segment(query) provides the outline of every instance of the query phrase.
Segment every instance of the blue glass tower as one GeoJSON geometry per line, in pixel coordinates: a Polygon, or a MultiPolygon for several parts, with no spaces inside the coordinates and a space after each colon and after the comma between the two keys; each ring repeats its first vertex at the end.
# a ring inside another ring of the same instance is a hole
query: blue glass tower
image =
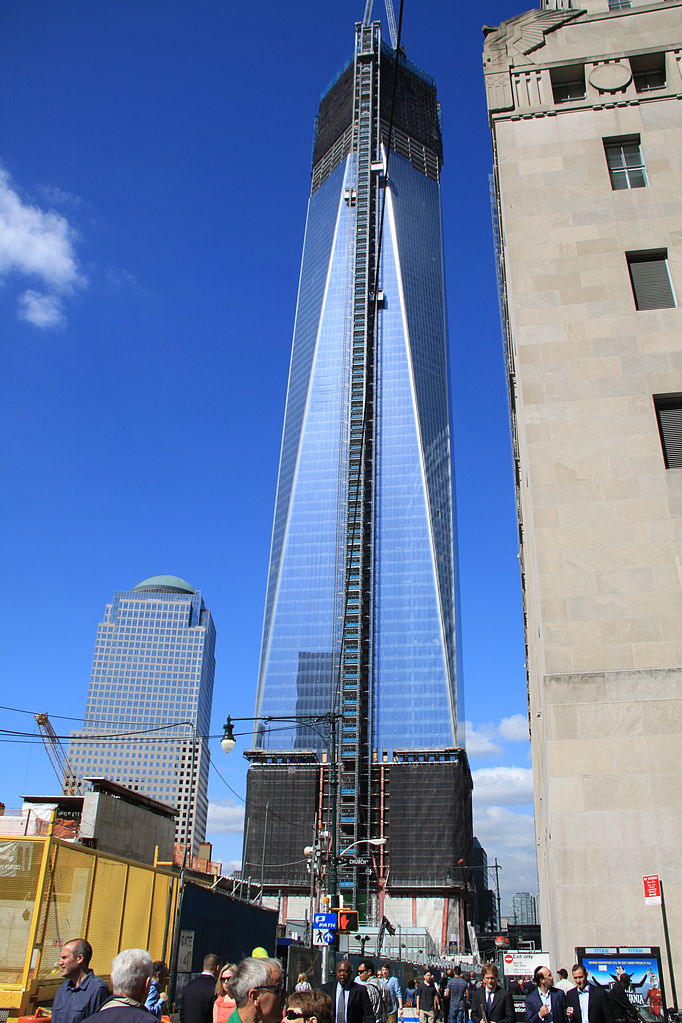
{"type": "MultiPolygon", "coordinates": [[[[262,716],[342,714],[336,735],[340,776],[339,845],[365,841],[388,821],[372,776],[374,764],[399,762],[418,750],[425,763],[460,749],[454,544],[448,366],[439,179],[443,152],[434,80],[382,43],[379,23],[356,25],[354,56],[322,97],[316,128],[312,174],[285,415],[264,620],[256,714],[262,716]]],[[[262,766],[308,750],[311,764],[326,759],[329,743],[321,728],[298,722],[290,732],[257,726],[251,760],[262,766]]],[[[256,797],[253,776],[251,807],[254,813],[266,794],[256,797]]],[[[358,878],[347,871],[340,885],[353,887],[358,878]]]]}
{"type": "Polygon", "coordinates": [[[209,732],[215,665],[215,630],[210,610],[206,609],[201,594],[183,580],[173,576],[156,576],[144,580],[130,590],[115,592],[97,631],[83,730],[73,735],[69,749],[69,760],[78,778],[104,777],[178,808],[176,842],[191,848],[194,854],[205,837],[209,762],[205,738],[209,732]],[[111,738],[88,740],[88,733],[98,736],[108,733],[111,738]]]}

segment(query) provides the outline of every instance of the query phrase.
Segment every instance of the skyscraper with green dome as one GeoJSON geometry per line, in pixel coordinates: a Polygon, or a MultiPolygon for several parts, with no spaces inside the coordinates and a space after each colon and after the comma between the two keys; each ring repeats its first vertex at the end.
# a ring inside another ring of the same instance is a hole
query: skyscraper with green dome
{"type": "Polygon", "coordinates": [[[179,577],[163,575],[146,578],[131,589],[115,592],[98,627],[83,728],[71,738],[69,760],[78,778],[105,777],[179,809],[175,842],[189,847],[195,855],[205,836],[208,802],[207,794],[209,763],[205,737],[209,730],[215,667],[215,630],[210,610],[206,609],[201,593],[179,577]]]}

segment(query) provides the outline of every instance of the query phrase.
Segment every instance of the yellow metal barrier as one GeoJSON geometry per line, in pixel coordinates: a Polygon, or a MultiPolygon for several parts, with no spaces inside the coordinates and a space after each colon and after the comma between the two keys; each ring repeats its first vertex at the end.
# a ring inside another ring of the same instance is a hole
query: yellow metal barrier
{"type": "Polygon", "coordinates": [[[113,958],[124,948],[139,947],[148,949],[153,959],[169,960],[177,907],[178,877],[158,867],[148,866],[51,837],[0,837],[0,1012],[8,1009],[11,1015],[25,1015],[42,1002],[50,1002],[61,982],[57,963],[62,943],[74,937],[85,937],[95,950],[91,965],[96,974],[107,980],[113,958]]]}

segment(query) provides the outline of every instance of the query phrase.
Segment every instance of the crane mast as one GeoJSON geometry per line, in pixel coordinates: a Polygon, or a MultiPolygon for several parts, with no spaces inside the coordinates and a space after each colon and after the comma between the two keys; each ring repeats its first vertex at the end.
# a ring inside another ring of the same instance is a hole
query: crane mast
{"type": "MultiPolygon", "coordinates": [[[[392,0],[385,0],[385,4],[386,14],[391,44],[394,50],[397,48],[398,40],[396,23],[394,9],[392,0]]],[[[363,26],[369,26],[372,14],[373,0],[366,0],[363,21],[363,26]]]]}

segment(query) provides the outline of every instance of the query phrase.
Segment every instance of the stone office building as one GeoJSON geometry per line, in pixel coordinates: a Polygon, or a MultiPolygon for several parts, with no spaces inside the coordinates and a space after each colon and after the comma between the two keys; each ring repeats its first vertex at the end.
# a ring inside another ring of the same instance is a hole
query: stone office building
{"type": "Polygon", "coordinates": [[[682,677],[682,264],[682,2],[647,3],[640,0],[545,0],[542,6],[485,31],[484,65],[494,153],[500,283],[506,341],[518,494],[543,941],[560,964],[571,964],[576,946],[662,945],[661,912],[644,904],[641,876],[657,872],[664,880],[673,950],[682,947],[681,789],[682,677]]]}

